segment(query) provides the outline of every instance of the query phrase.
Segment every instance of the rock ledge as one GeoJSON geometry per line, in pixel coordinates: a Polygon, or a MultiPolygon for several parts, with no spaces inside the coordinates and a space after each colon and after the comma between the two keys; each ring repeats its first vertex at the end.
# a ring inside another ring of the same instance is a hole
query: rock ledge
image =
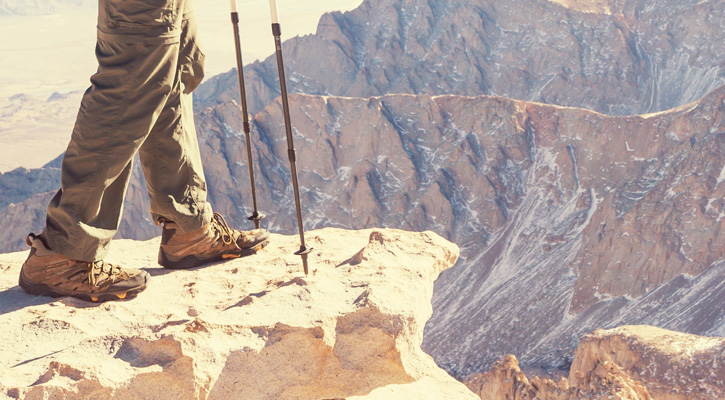
{"type": "Polygon", "coordinates": [[[186,271],[169,271],[155,265],[158,239],[143,242],[116,240],[107,261],[145,269],[153,275],[148,289],[133,300],[96,305],[69,298],[53,299],[23,295],[15,281],[26,252],[0,255],[0,361],[0,398],[187,399],[303,399],[478,398],[463,385],[444,373],[420,347],[424,325],[430,316],[433,283],[441,271],[452,266],[458,258],[458,248],[435,234],[387,230],[349,231],[331,228],[306,233],[308,244],[315,249],[310,258],[311,276],[303,277],[299,257],[292,254],[298,247],[297,237],[273,235],[272,244],[255,256],[186,271]]]}

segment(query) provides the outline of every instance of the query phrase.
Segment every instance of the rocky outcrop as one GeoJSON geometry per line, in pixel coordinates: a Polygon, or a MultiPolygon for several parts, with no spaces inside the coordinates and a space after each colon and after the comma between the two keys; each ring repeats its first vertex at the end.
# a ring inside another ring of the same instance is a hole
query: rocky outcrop
{"type": "Polygon", "coordinates": [[[486,373],[474,377],[466,384],[484,400],[504,399],[517,400],[530,399],[553,400],[604,399],[651,400],[715,400],[725,398],[725,367],[720,359],[725,349],[725,338],[703,337],[665,330],[649,326],[624,326],[610,330],[599,330],[582,338],[568,377],[555,384],[553,380],[536,377],[529,379],[521,370],[515,357],[509,356],[499,361],[486,373]]]}
{"type": "MultiPolygon", "coordinates": [[[[367,0],[354,11],[329,13],[321,18],[316,34],[289,40],[283,43],[290,90],[308,94],[361,97],[400,93],[436,95],[453,94],[470,96],[495,95],[522,100],[585,108],[612,115],[627,115],[661,111],[695,101],[725,83],[725,30],[725,5],[722,1],[672,0],[599,1],[497,0],[456,1],[440,0],[367,0]]],[[[251,110],[255,113],[264,109],[279,93],[275,58],[271,58],[245,67],[251,110]]],[[[206,106],[239,99],[235,72],[231,71],[208,81],[198,92],[201,103],[206,106]]]]}
{"type": "Polygon", "coordinates": [[[70,298],[55,299],[26,295],[16,286],[17,276],[25,253],[0,255],[0,363],[0,398],[105,399],[148,398],[161,399],[388,399],[392,398],[451,399],[476,399],[475,395],[436,366],[432,359],[420,350],[423,327],[432,312],[430,301],[434,281],[441,271],[452,266],[458,255],[457,247],[430,232],[414,233],[392,230],[346,231],[338,229],[326,229],[307,233],[307,242],[314,250],[310,258],[311,274],[304,277],[296,250],[299,238],[273,235],[271,244],[257,255],[203,268],[171,272],[154,264],[159,239],[144,242],[114,241],[109,260],[144,269],[153,275],[148,288],[135,299],[97,305],[70,298]]]}
{"type": "Polygon", "coordinates": [[[560,378],[557,384],[552,379],[535,376],[530,379],[520,368],[517,358],[512,354],[494,363],[490,370],[482,374],[476,374],[466,381],[466,385],[483,400],[495,400],[499,399],[514,400],[531,400],[535,399],[546,400],[553,400],[566,399],[568,394],[569,386],[566,378],[560,378]]]}
{"type": "Polygon", "coordinates": [[[680,333],[647,326],[630,326],[607,331],[597,331],[583,339],[576,354],[569,381],[571,387],[581,390],[599,382],[607,382],[608,377],[622,375],[629,376],[634,383],[646,388],[653,399],[691,400],[708,399],[720,399],[725,397],[725,366],[720,359],[725,352],[725,337],[704,337],[680,333]]]}

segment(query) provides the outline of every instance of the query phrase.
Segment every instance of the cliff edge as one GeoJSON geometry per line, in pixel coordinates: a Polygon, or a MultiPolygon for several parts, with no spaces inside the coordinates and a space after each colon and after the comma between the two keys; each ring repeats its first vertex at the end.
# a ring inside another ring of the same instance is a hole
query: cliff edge
{"type": "Polygon", "coordinates": [[[166,270],[156,265],[157,239],[144,242],[121,240],[114,242],[108,261],[145,269],[153,276],[148,288],[135,299],[113,303],[93,304],[70,298],[54,299],[25,295],[15,283],[26,252],[0,255],[0,374],[0,398],[113,399],[145,398],[164,399],[378,399],[401,398],[432,399],[474,399],[478,397],[435,365],[433,359],[421,350],[423,326],[432,314],[431,300],[434,279],[457,261],[459,249],[432,232],[414,233],[384,229],[353,231],[329,228],[306,233],[308,246],[315,248],[310,258],[311,275],[303,276],[299,257],[292,254],[299,248],[298,237],[273,235],[272,244],[255,256],[185,271],[166,270]]]}

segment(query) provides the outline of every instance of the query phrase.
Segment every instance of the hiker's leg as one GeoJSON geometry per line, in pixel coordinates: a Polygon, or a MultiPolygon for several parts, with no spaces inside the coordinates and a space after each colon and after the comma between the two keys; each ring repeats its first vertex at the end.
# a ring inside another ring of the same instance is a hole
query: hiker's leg
{"type": "Polygon", "coordinates": [[[179,61],[171,94],[145,143],[140,147],[140,156],[150,196],[151,210],[155,221],[161,216],[175,222],[184,231],[196,230],[209,223],[212,217],[212,210],[207,200],[207,190],[193,118],[192,92],[202,80],[204,56],[198,45],[196,20],[189,1],[182,21],[181,42],[179,49],[179,61]]]}
{"type": "Polygon", "coordinates": [[[102,259],[119,223],[133,156],[141,146],[158,119],[172,92],[178,69],[179,45],[184,0],[101,0],[99,4],[98,38],[96,52],[99,65],[97,73],[91,78],[92,85],[84,94],[71,139],[62,164],[61,188],[49,205],[45,231],[43,235],[53,250],[73,259],[91,261],[102,259]]]}

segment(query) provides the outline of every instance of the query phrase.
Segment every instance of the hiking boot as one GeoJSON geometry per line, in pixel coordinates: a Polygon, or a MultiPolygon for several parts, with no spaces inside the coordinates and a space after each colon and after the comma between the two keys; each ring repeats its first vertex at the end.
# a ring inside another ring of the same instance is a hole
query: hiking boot
{"type": "Polygon", "coordinates": [[[31,234],[27,236],[26,241],[31,247],[30,255],[22,266],[19,279],[19,285],[26,292],[30,294],[55,297],[70,296],[93,302],[99,302],[131,298],[145,289],[148,278],[148,274],[144,271],[135,269],[126,269],[101,261],[89,262],[74,260],[51,250],[42,236],[31,234]]]}
{"type": "Polygon", "coordinates": [[[183,233],[175,222],[160,218],[158,222],[163,228],[161,243],[158,261],[163,267],[173,269],[183,269],[195,267],[208,263],[225,259],[237,258],[254,254],[269,243],[269,231],[262,229],[257,229],[250,231],[240,231],[229,228],[223,217],[215,212],[210,223],[201,228],[191,232],[183,233]]]}

